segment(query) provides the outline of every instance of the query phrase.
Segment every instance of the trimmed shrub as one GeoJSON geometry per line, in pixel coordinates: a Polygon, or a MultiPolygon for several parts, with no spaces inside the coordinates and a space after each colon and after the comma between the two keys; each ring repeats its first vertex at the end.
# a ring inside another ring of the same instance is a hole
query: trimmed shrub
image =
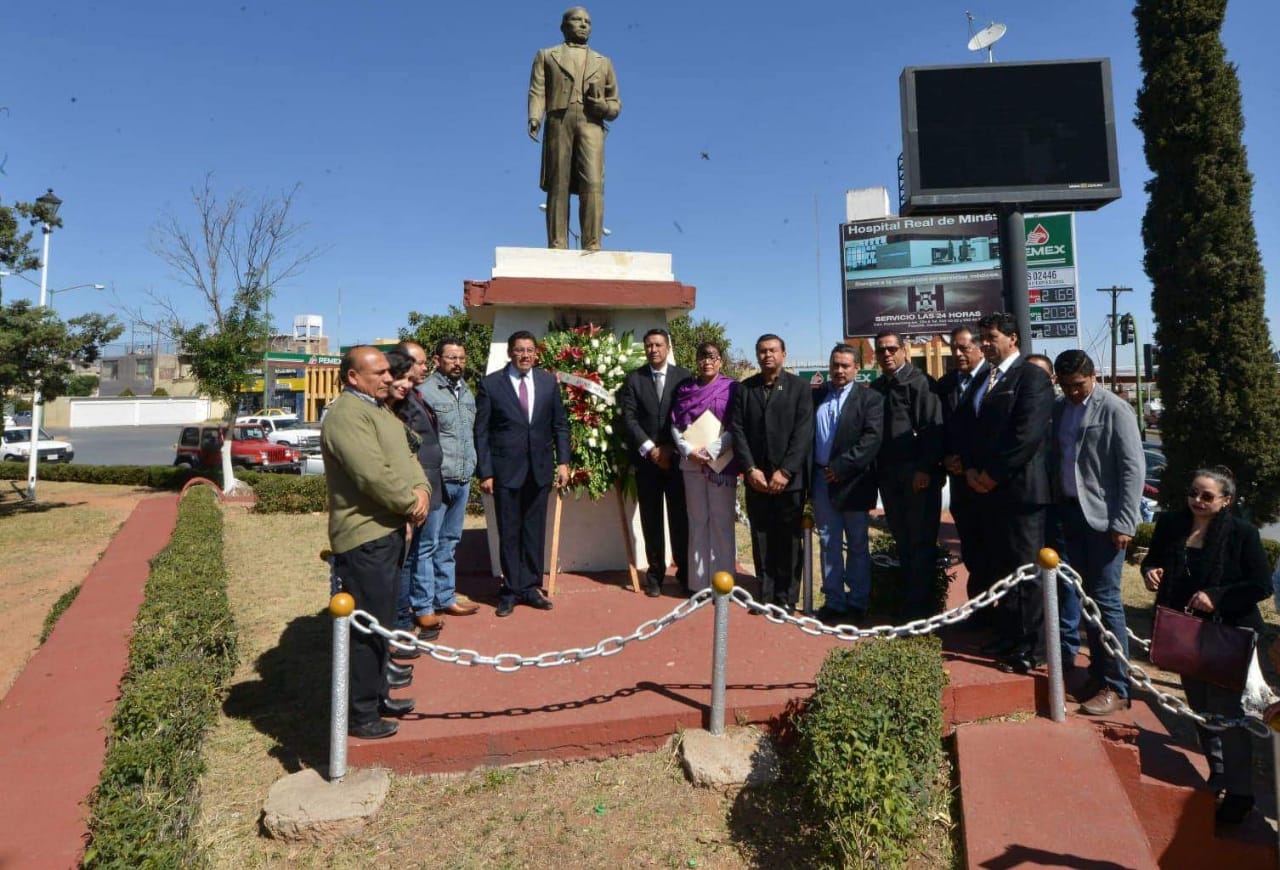
{"type": "Polygon", "coordinates": [[[946,681],[939,639],[932,637],[861,641],[830,653],[817,675],[815,692],[798,727],[797,774],[816,821],[820,851],[835,866],[904,866],[929,816],[942,749],[941,693],[946,681]]]}
{"type": "Polygon", "coordinates": [[[201,749],[206,730],[214,721],[224,683],[236,665],[236,637],[226,592],[226,576],[222,547],[222,516],[212,492],[198,487],[183,500],[170,544],[154,559],[135,626],[119,700],[110,725],[107,753],[100,779],[92,797],[91,839],[84,858],[84,867],[184,867],[202,864],[192,834],[198,810],[197,787],[203,768],[201,749]]]}
{"type": "MultiPolygon", "coordinates": [[[[902,581],[900,567],[881,567],[873,563],[869,608],[878,613],[898,613],[905,605],[905,585],[902,581]]],[[[939,567],[936,573],[931,612],[936,613],[945,609],[950,578],[946,568],[939,567]]],[[[873,556],[881,553],[898,559],[896,542],[890,533],[870,536],[870,550],[873,556]]],[[[949,557],[950,553],[944,545],[937,544],[938,558],[949,557]]]]}
{"type": "MultiPolygon", "coordinates": [[[[221,485],[221,469],[184,469],[173,466],[111,466],[72,464],[42,464],[39,469],[39,478],[44,481],[137,486],[159,489],[178,490],[194,477],[205,477],[221,485]]],[[[25,462],[0,462],[0,480],[26,480],[27,466],[25,462]]],[[[250,485],[267,475],[257,472],[236,470],[237,478],[250,485]]]]}
{"type": "Polygon", "coordinates": [[[64,592],[55,602],[46,615],[43,623],[41,632],[37,642],[42,645],[52,633],[59,619],[75,600],[81,590],[81,585],[77,584],[64,592]]]}
{"type": "Polygon", "coordinates": [[[326,478],[322,476],[268,475],[258,475],[252,485],[257,499],[253,510],[258,513],[303,513],[326,512],[328,507],[326,478]]]}
{"type": "Polygon", "coordinates": [[[1154,530],[1154,523],[1139,523],[1131,540],[1127,552],[1129,556],[1133,556],[1135,548],[1149,548],[1154,530]]]}
{"type": "Polygon", "coordinates": [[[1280,560],[1280,542],[1272,539],[1262,538],[1262,544],[1267,556],[1269,566],[1274,570],[1280,560]]]}

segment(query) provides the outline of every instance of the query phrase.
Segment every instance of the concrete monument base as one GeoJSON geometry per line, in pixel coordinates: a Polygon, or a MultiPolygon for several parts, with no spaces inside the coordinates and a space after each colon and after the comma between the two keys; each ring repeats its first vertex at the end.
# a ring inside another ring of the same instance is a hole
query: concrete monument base
{"type": "MultiPolygon", "coordinates": [[[[551,325],[598,324],[620,334],[631,331],[637,340],[650,328],[665,328],[671,319],[689,313],[695,306],[696,288],[675,281],[670,254],[641,252],[564,250],[498,247],[490,280],[464,281],[464,304],[471,319],[494,326],[486,374],[507,365],[507,336],[522,329],[542,337],[551,325]]],[[[626,543],[615,491],[596,501],[568,496],[563,499],[559,548],[559,570],[574,572],[626,570],[627,564],[626,543]]],[[[625,513],[638,570],[647,568],[636,502],[626,499],[625,513]]],[[[490,498],[485,498],[492,574],[500,577],[497,530],[490,498]]],[[[548,508],[545,572],[550,572],[555,496],[548,508]]]]}

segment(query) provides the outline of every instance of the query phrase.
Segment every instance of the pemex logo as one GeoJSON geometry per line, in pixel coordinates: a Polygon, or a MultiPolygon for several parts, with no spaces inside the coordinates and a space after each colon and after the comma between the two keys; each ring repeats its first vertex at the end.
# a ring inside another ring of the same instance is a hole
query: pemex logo
{"type": "Polygon", "coordinates": [[[1038,246],[1043,245],[1048,242],[1050,238],[1050,234],[1041,223],[1039,223],[1027,234],[1025,244],[1031,246],[1038,246]]]}

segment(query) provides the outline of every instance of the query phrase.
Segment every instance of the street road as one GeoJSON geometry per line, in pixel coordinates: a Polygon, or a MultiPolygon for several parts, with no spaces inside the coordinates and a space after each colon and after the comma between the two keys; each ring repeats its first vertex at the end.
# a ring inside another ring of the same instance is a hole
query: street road
{"type": "Polygon", "coordinates": [[[174,446],[183,427],[178,425],[57,429],[44,427],[47,432],[56,439],[70,441],[75,448],[75,464],[112,465],[172,465],[175,454],[174,446]]]}

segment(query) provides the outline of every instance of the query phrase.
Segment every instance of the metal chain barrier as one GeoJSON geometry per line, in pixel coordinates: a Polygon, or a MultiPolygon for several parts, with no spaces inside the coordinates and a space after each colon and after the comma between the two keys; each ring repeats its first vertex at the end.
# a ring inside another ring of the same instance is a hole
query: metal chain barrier
{"type": "MultiPolygon", "coordinates": [[[[1097,605],[1085,592],[1081,578],[1070,566],[1064,563],[1058,569],[1062,577],[1074,587],[1080,598],[1084,616],[1098,632],[1108,653],[1126,665],[1130,683],[1135,687],[1149,692],[1163,709],[1191,719],[1201,726],[1214,731],[1221,731],[1236,727],[1244,728],[1255,736],[1264,738],[1271,735],[1271,729],[1258,717],[1247,715],[1230,719],[1217,714],[1202,714],[1195,711],[1182,699],[1155,687],[1151,678],[1142,667],[1132,662],[1125,656],[1117,638],[1103,623],[1100,610],[1097,605]]],[[[1149,642],[1138,638],[1138,642],[1149,648],[1149,642]]]]}
{"type": "Polygon", "coordinates": [[[615,635],[603,639],[591,647],[544,652],[533,656],[525,656],[510,652],[489,656],[470,649],[460,649],[421,640],[409,630],[388,630],[373,616],[363,610],[355,610],[351,615],[351,626],[364,634],[376,634],[384,638],[393,649],[406,652],[418,649],[429,654],[434,660],[466,666],[492,666],[499,672],[510,673],[526,667],[547,668],[577,663],[596,657],[606,657],[620,653],[631,641],[651,640],[671,625],[691,615],[712,602],[713,592],[709,589],[704,589],[685,600],[664,616],[641,623],[629,636],[615,635]]]}
{"type": "Polygon", "coordinates": [[[884,625],[863,629],[851,624],[828,625],[815,618],[802,616],[793,616],[779,605],[758,603],[743,587],[735,586],[730,594],[731,599],[746,610],[762,614],[771,622],[794,625],[807,634],[817,636],[824,635],[847,641],[852,641],[870,638],[891,638],[926,635],[944,626],[960,622],[970,617],[975,611],[995,604],[1018,584],[1035,578],[1038,574],[1037,565],[1029,564],[1020,567],[1013,573],[997,581],[986,591],[951,610],[896,626],[884,625]]]}

